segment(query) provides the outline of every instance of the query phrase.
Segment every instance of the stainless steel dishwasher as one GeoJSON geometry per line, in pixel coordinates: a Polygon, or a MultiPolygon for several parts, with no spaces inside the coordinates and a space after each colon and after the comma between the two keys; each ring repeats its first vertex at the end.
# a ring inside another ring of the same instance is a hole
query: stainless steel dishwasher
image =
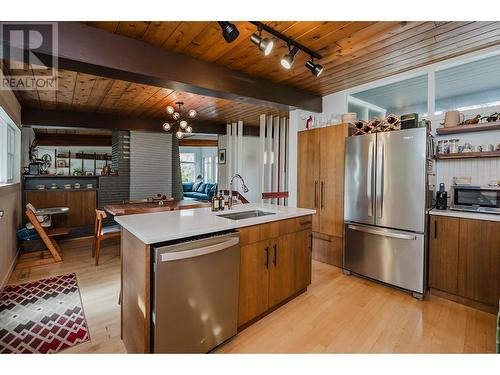
{"type": "Polygon", "coordinates": [[[240,253],[239,233],[233,232],[213,235],[202,238],[197,237],[176,243],[168,243],[162,246],[154,247],[152,305],[152,347],[155,353],[206,353],[222,343],[237,333],[240,253]]]}

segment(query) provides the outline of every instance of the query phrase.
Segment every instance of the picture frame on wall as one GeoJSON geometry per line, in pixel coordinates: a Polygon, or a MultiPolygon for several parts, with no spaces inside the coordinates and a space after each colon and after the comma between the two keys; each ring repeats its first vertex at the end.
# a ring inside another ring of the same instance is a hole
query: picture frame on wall
{"type": "Polygon", "coordinates": [[[218,164],[226,164],[226,149],[219,149],[218,154],[218,164]]]}

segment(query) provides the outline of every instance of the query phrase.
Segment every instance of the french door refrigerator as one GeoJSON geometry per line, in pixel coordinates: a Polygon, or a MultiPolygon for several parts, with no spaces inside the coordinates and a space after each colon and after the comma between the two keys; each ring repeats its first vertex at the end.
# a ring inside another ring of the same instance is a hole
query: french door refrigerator
{"type": "Polygon", "coordinates": [[[345,144],[344,237],[344,253],[343,266],[345,270],[408,290],[417,298],[423,298],[426,286],[426,212],[432,202],[432,192],[428,187],[428,169],[432,154],[432,138],[425,127],[405,130],[370,134],[346,138],[345,144]]]}

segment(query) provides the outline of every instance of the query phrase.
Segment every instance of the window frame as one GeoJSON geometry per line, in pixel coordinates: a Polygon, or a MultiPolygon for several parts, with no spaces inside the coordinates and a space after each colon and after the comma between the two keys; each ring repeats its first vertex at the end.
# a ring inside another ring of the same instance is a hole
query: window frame
{"type": "Polygon", "coordinates": [[[21,132],[19,128],[11,119],[4,110],[0,106],[0,186],[18,183],[20,182],[20,174],[21,132]]]}

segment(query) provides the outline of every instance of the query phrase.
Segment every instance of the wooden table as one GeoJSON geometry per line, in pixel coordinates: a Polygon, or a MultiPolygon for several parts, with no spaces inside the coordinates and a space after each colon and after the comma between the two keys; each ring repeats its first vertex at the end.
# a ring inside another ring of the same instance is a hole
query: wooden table
{"type": "Polygon", "coordinates": [[[164,206],[161,206],[156,202],[124,203],[110,204],[104,206],[105,211],[114,216],[119,216],[126,215],[128,211],[134,211],[135,214],[142,213],[158,212],[165,211],[197,208],[210,207],[210,203],[206,202],[191,200],[183,200],[179,201],[175,201],[165,202],[164,206]]]}

